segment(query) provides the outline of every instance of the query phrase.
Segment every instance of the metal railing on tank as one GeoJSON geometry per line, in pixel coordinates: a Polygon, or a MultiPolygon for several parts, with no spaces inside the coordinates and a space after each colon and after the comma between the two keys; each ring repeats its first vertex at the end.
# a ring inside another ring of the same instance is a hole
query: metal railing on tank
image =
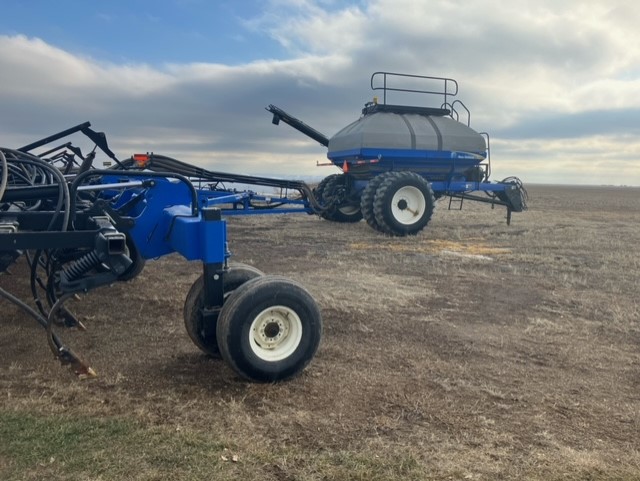
{"type": "Polygon", "coordinates": [[[415,93],[442,96],[443,98],[442,104],[449,104],[449,99],[456,96],[458,92],[458,84],[456,80],[449,78],[404,74],[380,71],[372,73],[371,80],[371,89],[375,91],[378,90],[383,90],[383,104],[387,104],[387,92],[396,92],[415,93]],[[394,80],[400,82],[405,82],[405,87],[394,86],[394,80]],[[407,88],[408,85],[417,86],[414,88],[407,88]]]}

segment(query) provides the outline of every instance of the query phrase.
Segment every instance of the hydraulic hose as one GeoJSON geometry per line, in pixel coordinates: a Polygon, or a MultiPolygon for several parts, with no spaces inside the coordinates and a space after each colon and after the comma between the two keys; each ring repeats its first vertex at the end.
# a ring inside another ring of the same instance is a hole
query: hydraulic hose
{"type": "Polygon", "coordinates": [[[63,216],[62,231],[66,231],[70,214],[70,202],[69,189],[67,183],[62,174],[59,170],[36,156],[17,150],[3,148],[4,153],[9,154],[11,162],[23,166],[30,166],[36,169],[40,169],[43,173],[47,172],[47,176],[52,182],[55,178],[59,190],[58,201],[55,213],[51,220],[49,230],[54,225],[55,221],[61,213],[63,216]]]}
{"type": "MultiPolygon", "coordinates": [[[[225,173],[207,170],[167,156],[151,154],[151,162],[145,167],[157,173],[166,172],[176,173],[186,177],[197,178],[213,182],[221,182],[238,183],[295,190],[299,191],[302,194],[308,199],[314,211],[318,214],[324,212],[327,208],[322,206],[317,200],[314,195],[311,188],[304,181],[298,181],[246,175],[225,173]]],[[[133,161],[124,161],[124,165],[130,169],[133,165],[133,161]]]]}
{"type": "Polygon", "coordinates": [[[0,149],[0,160],[2,171],[1,170],[0,191],[0,201],[1,201],[7,186],[8,178],[8,164],[4,154],[0,149]]]}
{"type": "Polygon", "coordinates": [[[57,301],[46,319],[25,303],[0,287],[0,297],[5,299],[11,302],[23,310],[31,316],[46,330],[49,347],[56,357],[64,365],[68,365],[76,375],[82,378],[96,376],[95,371],[89,366],[77,355],[73,351],[63,344],[61,340],[52,329],[54,325],[52,321],[58,310],[62,309],[63,303],[74,294],[67,294],[57,301]]]}

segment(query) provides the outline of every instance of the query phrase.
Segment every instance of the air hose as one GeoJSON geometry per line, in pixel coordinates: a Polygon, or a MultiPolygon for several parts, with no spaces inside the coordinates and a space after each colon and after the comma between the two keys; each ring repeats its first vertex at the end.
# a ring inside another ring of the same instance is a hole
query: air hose
{"type": "Polygon", "coordinates": [[[8,166],[6,158],[3,152],[0,149],[0,161],[2,169],[0,180],[0,201],[1,201],[7,186],[8,178],[8,166]]]}

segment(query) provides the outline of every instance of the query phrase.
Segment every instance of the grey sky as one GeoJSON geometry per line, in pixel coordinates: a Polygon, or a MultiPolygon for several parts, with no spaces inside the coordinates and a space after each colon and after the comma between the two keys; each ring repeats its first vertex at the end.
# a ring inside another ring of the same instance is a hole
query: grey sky
{"type": "Polygon", "coordinates": [[[460,97],[471,110],[471,127],[491,133],[494,179],[516,174],[526,182],[579,183],[640,185],[640,61],[639,4],[612,1],[506,1],[483,0],[472,2],[388,0],[353,2],[298,0],[273,0],[242,20],[246,32],[261,32],[288,52],[288,59],[265,59],[243,64],[207,63],[114,63],[86,55],[81,48],[65,51],[42,39],[17,35],[0,35],[0,106],[0,144],[11,148],[86,120],[107,134],[113,149],[123,158],[137,151],[153,151],[219,170],[250,173],[329,175],[331,169],[315,167],[316,161],[323,161],[327,150],[284,125],[274,127],[264,107],[273,102],[329,136],[359,117],[361,106],[374,95],[369,89],[369,74],[378,70],[451,77],[460,82],[460,97]]]}

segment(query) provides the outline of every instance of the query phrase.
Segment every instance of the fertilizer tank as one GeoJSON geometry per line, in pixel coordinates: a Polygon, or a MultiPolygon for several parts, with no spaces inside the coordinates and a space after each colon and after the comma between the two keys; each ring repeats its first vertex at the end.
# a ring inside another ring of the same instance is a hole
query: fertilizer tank
{"type": "Polygon", "coordinates": [[[374,102],[366,105],[360,118],[342,129],[329,139],[327,157],[340,168],[346,161],[349,165],[351,174],[357,177],[366,178],[392,168],[396,170],[408,170],[419,173],[434,181],[449,178],[453,175],[465,175],[486,158],[487,148],[484,136],[468,126],[452,118],[450,109],[398,105],[380,104],[374,102]]]}
{"type": "Polygon", "coordinates": [[[455,79],[388,72],[373,72],[370,83],[372,90],[381,92],[379,103],[377,97],[365,104],[361,117],[340,130],[330,138],[271,104],[267,110],[273,114],[272,122],[277,125],[281,120],[328,148],[326,157],[343,172],[328,175],[312,191],[321,208],[316,211],[323,219],[344,223],[359,222],[362,218],[374,229],[392,236],[416,235],[430,222],[436,200],[448,196],[450,210],[453,205],[461,209],[463,201],[468,200],[507,207],[507,224],[510,224],[511,213],[525,211],[527,195],[521,181],[513,176],[498,182],[490,180],[491,166],[489,134],[476,131],[470,127],[471,113],[462,101],[455,99],[459,86],[455,79]],[[394,103],[386,101],[389,95],[394,97],[394,103]],[[482,191],[486,196],[472,194],[482,191]],[[419,94],[418,106],[414,94],[419,94]]]}

